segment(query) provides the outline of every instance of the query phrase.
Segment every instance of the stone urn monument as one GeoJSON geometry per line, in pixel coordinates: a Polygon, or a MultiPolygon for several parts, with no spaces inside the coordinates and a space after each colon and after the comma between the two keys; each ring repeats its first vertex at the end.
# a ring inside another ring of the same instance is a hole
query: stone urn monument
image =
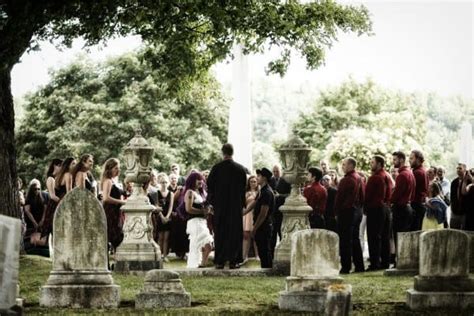
{"type": "Polygon", "coordinates": [[[150,216],[155,207],[151,205],[143,186],[149,179],[151,168],[149,164],[153,154],[153,149],[141,134],[141,130],[137,128],[135,137],[130,140],[124,150],[125,162],[126,169],[125,174],[125,182],[133,182],[133,191],[131,195],[127,200],[126,204],[121,207],[125,214],[125,222],[123,228],[124,238],[115,255],[116,266],[114,271],[126,273],[145,271],[161,268],[161,253],[159,248],[152,242],[152,228],[150,216]]]}
{"type": "Polygon", "coordinates": [[[281,146],[279,150],[283,168],[283,177],[292,187],[290,195],[286,199],[284,204],[278,209],[283,213],[283,217],[281,231],[282,235],[281,240],[275,251],[274,264],[274,268],[278,274],[289,275],[290,271],[291,251],[291,235],[295,232],[311,228],[310,227],[308,215],[313,210],[307,203],[306,199],[302,196],[300,188],[306,180],[310,149],[308,145],[300,138],[293,134],[288,141],[281,146]]]}

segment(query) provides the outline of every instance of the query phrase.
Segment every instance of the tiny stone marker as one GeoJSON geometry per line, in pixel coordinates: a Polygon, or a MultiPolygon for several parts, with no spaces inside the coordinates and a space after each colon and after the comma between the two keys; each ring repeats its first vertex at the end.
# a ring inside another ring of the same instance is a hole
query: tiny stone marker
{"type": "Polygon", "coordinates": [[[296,232],[293,234],[291,244],[291,275],[286,278],[286,290],[280,292],[279,303],[279,308],[283,310],[300,311],[323,313],[326,315],[348,315],[352,309],[351,302],[351,294],[352,290],[351,285],[344,284],[342,279],[339,275],[339,239],[337,234],[328,230],[318,229],[309,229],[296,232]]]}
{"type": "Polygon", "coordinates": [[[55,214],[53,225],[53,246],[54,250],[53,267],[46,285],[41,288],[40,305],[46,307],[95,308],[111,308],[118,307],[120,300],[119,286],[115,285],[111,274],[107,266],[107,237],[105,213],[99,201],[86,189],[75,188],[61,201],[55,214]]]}
{"type": "Polygon", "coordinates": [[[21,238],[21,220],[14,218],[0,215],[0,313],[8,311],[17,304],[18,281],[19,265],[20,242],[21,238]]]}
{"type": "Polygon", "coordinates": [[[187,307],[191,306],[191,294],[185,291],[178,273],[172,271],[155,269],[146,273],[144,283],[144,290],[138,294],[135,301],[136,308],[172,308],[187,307]]]}
{"type": "Polygon", "coordinates": [[[474,278],[469,276],[469,267],[470,245],[468,235],[460,230],[442,229],[444,230],[428,231],[420,235],[420,274],[414,278],[414,288],[407,291],[407,305],[413,310],[425,310],[441,308],[447,308],[459,310],[474,308],[474,278]]]}

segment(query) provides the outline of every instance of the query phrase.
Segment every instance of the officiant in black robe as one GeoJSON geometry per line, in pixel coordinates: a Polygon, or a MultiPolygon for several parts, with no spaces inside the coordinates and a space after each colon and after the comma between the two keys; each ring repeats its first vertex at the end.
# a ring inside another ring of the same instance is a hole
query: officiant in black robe
{"type": "Polygon", "coordinates": [[[211,170],[207,181],[208,195],[208,200],[214,209],[213,223],[214,229],[214,233],[215,255],[214,262],[217,269],[223,269],[226,262],[229,262],[229,268],[233,269],[238,268],[238,264],[242,259],[243,224],[242,213],[245,203],[246,175],[245,167],[232,160],[233,152],[233,147],[230,143],[222,146],[223,161],[215,164],[211,170]]]}

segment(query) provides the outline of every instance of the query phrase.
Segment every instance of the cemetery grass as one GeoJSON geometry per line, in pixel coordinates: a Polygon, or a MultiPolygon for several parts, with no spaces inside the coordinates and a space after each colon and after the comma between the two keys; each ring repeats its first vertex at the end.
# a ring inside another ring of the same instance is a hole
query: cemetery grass
{"type": "MultiPolygon", "coordinates": [[[[192,307],[188,308],[168,310],[134,310],[134,299],[143,287],[143,276],[113,274],[115,282],[121,286],[121,304],[118,310],[94,310],[48,309],[39,307],[39,297],[40,287],[46,283],[51,267],[51,263],[49,259],[37,256],[22,256],[20,260],[20,296],[25,299],[25,314],[30,315],[77,315],[81,314],[124,315],[171,315],[194,314],[230,314],[287,315],[292,314],[278,311],[278,296],[285,286],[285,277],[182,277],[183,285],[192,296],[192,307]]],[[[371,273],[353,274],[344,277],[346,281],[352,285],[353,315],[460,315],[451,311],[438,311],[424,314],[411,312],[405,306],[405,291],[413,285],[413,277],[384,277],[381,272],[369,272],[371,273]]],[[[174,260],[169,263],[165,264],[165,268],[183,268],[185,264],[181,261],[174,260]]],[[[250,262],[249,266],[258,267],[258,262],[250,262]]],[[[465,315],[472,315],[472,312],[465,315]]]]}

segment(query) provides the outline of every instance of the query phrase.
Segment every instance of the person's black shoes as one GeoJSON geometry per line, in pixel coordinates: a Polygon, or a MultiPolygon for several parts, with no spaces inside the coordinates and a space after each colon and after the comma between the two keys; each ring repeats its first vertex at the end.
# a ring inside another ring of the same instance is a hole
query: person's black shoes
{"type": "Polygon", "coordinates": [[[230,264],[229,265],[229,269],[239,269],[240,267],[240,265],[236,263],[232,263],[230,264]]]}

